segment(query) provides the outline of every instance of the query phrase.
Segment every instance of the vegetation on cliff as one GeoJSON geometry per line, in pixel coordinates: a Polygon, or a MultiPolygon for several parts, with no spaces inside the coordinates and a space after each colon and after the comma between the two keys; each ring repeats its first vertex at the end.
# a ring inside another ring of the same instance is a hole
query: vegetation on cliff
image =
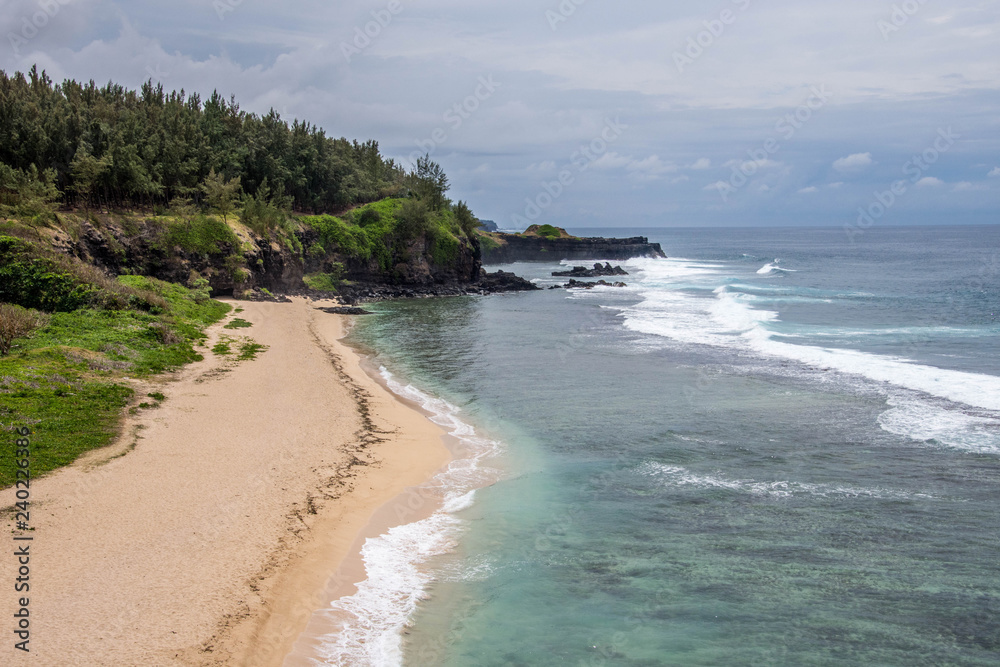
{"type": "Polygon", "coordinates": [[[528,227],[521,235],[528,237],[535,236],[548,239],[572,238],[578,238],[568,234],[565,229],[553,226],[548,224],[540,225],[535,224],[528,227]]]}
{"type": "Polygon", "coordinates": [[[45,235],[62,251],[81,257],[111,272],[149,275],[193,286],[198,279],[208,279],[212,290],[237,293],[254,288],[335,290],[346,279],[405,284],[476,280],[480,260],[475,217],[463,202],[452,203],[446,196],[450,182],[441,167],[425,156],[410,170],[380,155],[377,143],[332,139],[313,125],[298,121],[289,124],[273,111],[262,117],[241,110],[235,100],[213,93],[204,103],[197,94],[169,93],[149,82],[136,92],[110,82],[104,87],[72,81],[56,84],[33,68],[27,75],[0,73],[0,231],[27,239],[45,235]]]}

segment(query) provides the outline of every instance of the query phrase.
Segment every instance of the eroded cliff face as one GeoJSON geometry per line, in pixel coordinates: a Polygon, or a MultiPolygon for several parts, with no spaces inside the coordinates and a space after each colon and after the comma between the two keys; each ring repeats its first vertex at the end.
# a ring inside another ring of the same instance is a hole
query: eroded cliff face
{"type": "Polygon", "coordinates": [[[302,277],[319,273],[334,274],[343,279],[368,285],[391,285],[432,292],[435,286],[463,286],[478,282],[481,276],[481,256],[478,242],[463,238],[447,258],[435,262],[433,240],[421,237],[395,247],[387,260],[374,257],[366,260],[341,253],[334,247],[317,254],[308,251],[320,238],[315,230],[304,228],[281,240],[264,239],[244,228],[234,228],[234,239],[199,249],[172,243],[165,236],[162,223],[140,217],[93,216],[89,219],[68,221],[62,228],[44,231],[55,249],[117,274],[129,273],[147,275],[167,281],[188,284],[199,278],[207,279],[214,295],[240,294],[260,287],[275,292],[297,292],[307,289],[302,277]]]}
{"type": "Polygon", "coordinates": [[[574,260],[625,260],[638,257],[666,257],[659,243],[650,243],[647,237],[616,238],[589,237],[579,238],[558,238],[552,239],[536,236],[526,236],[498,233],[490,236],[500,245],[483,248],[482,259],[484,264],[501,264],[519,261],[551,261],[574,260]]]}

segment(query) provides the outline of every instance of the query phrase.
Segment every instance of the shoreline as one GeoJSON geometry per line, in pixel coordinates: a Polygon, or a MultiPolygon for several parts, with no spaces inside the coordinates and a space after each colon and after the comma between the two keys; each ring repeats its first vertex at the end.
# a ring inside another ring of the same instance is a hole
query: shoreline
{"type": "MultiPolygon", "coordinates": [[[[327,303],[296,299],[290,304],[238,302],[253,327],[233,332],[269,346],[257,359],[236,364],[205,351],[206,359],[179,370],[157,387],[168,396],[162,407],[125,419],[121,440],[37,481],[31,486],[36,540],[32,545],[32,571],[47,585],[31,591],[32,616],[31,654],[15,655],[12,646],[0,648],[5,664],[74,664],[281,665],[316,611],[328,603],[331,580],[349,588],[365,576],[357,548],[369,532],[385,525],[378,512],[400,497],[409,498],[451,461],[444,430],[368,375],[357,352],[343,343],[345,317],[316,310],[327,303]],[[121,445],[138,432],[135,447],[121,445]]],[[[14,580],[13,559],[2,559],[0,578],[14,580]]],[[[208,349],[225,332],[220,323],[209,329],[208,349]]],[[[0,612],[13,614],[14,594],[0,599],[0,612]]],[[[14,489],[5,489],[0,506],[13,506],[14,489]]]]}
{"type": "Polygon", "coordinates": [[[283,663],[283,667],[306,667],[317,664],[378,664],[399,659],[402,645],[395,645],[415,608],[415,603],[429,595],[427,588],[434,580],[428,568],[428,559],[452,550],[459,521],[454,515],[474,491],[495,481],[495,471],[480,469],[478,463],[494,452],[495,441],[476,437],[476,432],[467,422],[456,417],[461,411],[441,399],[408,385],[404,385],[391,373],[373,363],[374,351],[349,345],[354,350],[362,368],[370,378],[402,404],[417,412],[446,432],[442,439],[451,454],[450,463],[421,485],[409,488],[384,506],[377,509],[326,588],[327,603],[314,614],[283,663]],[[385,579],[386,557],[394,574],[390,579],[385,579]],[[409,582],[401,587],[395,579],[400,575],[409,582]],[[483,448],[484,441],[493,446],[483,448]]]}

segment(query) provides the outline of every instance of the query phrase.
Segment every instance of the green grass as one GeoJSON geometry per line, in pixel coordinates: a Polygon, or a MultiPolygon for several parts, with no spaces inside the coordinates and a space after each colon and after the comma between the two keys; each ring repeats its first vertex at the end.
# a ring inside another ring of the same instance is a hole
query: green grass
{"type": "Polygon", "coordinates": [[[249,328],[253,326],[251,323],[241,318],[235,318],[224,326],[225,329],[230,329],[249,328]]]}
{"type": "Polygon", "coordinates": [[[236,348],[234,360],[235,362],[243,361],[254,360],[258,354],[268,350],[269,346],[258,343],[249,337],[242,337],[235,339],[224,334],[217,343],[211,348],[213,353],[220,356],[228,356],[234,354],[234,345],[236,348]]]}
{"type": "Polygon", "coordinates": [[[268,346],[256,342],[250,339],[242,339],[240,343],[239,353],[236,357],[238,361],[251,360],[255,359],[258,354],[267,351],[268,346]]]}
{"type": "Polygon", "coordinates": [[[562,236],[562,232],[557,228],[549,224],[545,224],[538,227],[534,232],[540,236],[551,239],[557,239],[562,236]]]}
{"type": "MultiPolygon", "coordinates": [[[[101,284],[89,284],[90,292],[106,292],[127,297],[113,302],[119,309],[101,309],[92,303],[66,312],[53,312],[49,324],[31,337],[18,340],[10,355],[0,358],[0,424],[11,427],[28,426],[32,431],[31,473],[36,477],[75,460],[81,453],[110,444],[119,431],[124,409],[133,399],[134,390],[123,381],[127,377],[143,377],[161,373],[201,358],[193,346],[204,340],[204,328],[225,316],[231,306],[211,300],[196,301],[193,293],[185,288],[146,277],[124,276],[116,280],[100,277],[101,284]],[[128,307],[129,300],[147,305],[147,310],[128,307]]],[[[60,273],[61,263],[48,264],[47,273],[56,274],[29,285],[41,301],[54,305],[68,283],[86,286],[87,271],[76,268],[60,273]]],[[[14,483],[15,469],[11,457],[0,457],[0,488],[14,483]]],[[[157,403],[145,405],[153,407],[165,397],[156,393],[148,395],[157,403]]],[[[0,438],[12,440],[12,433],[0,429],[0,438]]],[[[31,247],[23,248],[30,261],[31,247]]],[[[48,261],[40,252],[34,259],[48,261]]]]}
{"type": "Polygon", "coordinates": [[[227,337],[224,337],[212,347],[212,352],[217,355],[223,356],[232,354],[231,346],[232,340],[227,337]]]}
{"type": "MultiPolygon", "coordinates": [[[[55,383],[43,377],[31,380],[38,388],[24,385],[0,396],[0,421],[20,426],[27,425],[31,428],[31,474],[33,478],[73,462],[81,453],[107,445],[117,434],[123,408],[129,403],[134,391],[126,386],[111,382],[80,382],[55,383]]],[[[7,487],[15,482],[15,472],[12,457],[4,456],[0,466],[0,486],[7,487]]],[[[12,433],[4,432],[4,450],[9,452],[14,440],[12,433]]],[[[41,371],[40,376],[47,376],[55,367],[47,364],[33,370],[41,371]]]]}

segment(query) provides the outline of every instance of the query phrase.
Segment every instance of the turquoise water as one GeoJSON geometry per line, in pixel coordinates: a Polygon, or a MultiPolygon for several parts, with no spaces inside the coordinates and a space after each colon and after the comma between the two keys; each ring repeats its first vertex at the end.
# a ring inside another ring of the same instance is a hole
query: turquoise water
{"type": "MultiPolygon", "coordinates": [[[[474,494],[462,493],[447,522],[412,529],[409,539],[438,545],[415,558],[421,594],[404,627],[390,628],[403,654],[361,652],[329,662],[430,665],[995,665],[1000,663],[1000,326],[1000,227],[873,229],[852,245],[840,230],[598,230],[619,235],[644,234],[661,243],[671,259],[629,261],[629,287],[385,303],[355,328],[351,339],[375,350],[388,378],[449,402],[438,413],[476,429],[478,463],[499,472],[474,494]]],[[[554,264],[518,264],[512,269],[547,286],[554,264]]],[[[356,624],[364,630],[382,610],[356,624]]]]}

